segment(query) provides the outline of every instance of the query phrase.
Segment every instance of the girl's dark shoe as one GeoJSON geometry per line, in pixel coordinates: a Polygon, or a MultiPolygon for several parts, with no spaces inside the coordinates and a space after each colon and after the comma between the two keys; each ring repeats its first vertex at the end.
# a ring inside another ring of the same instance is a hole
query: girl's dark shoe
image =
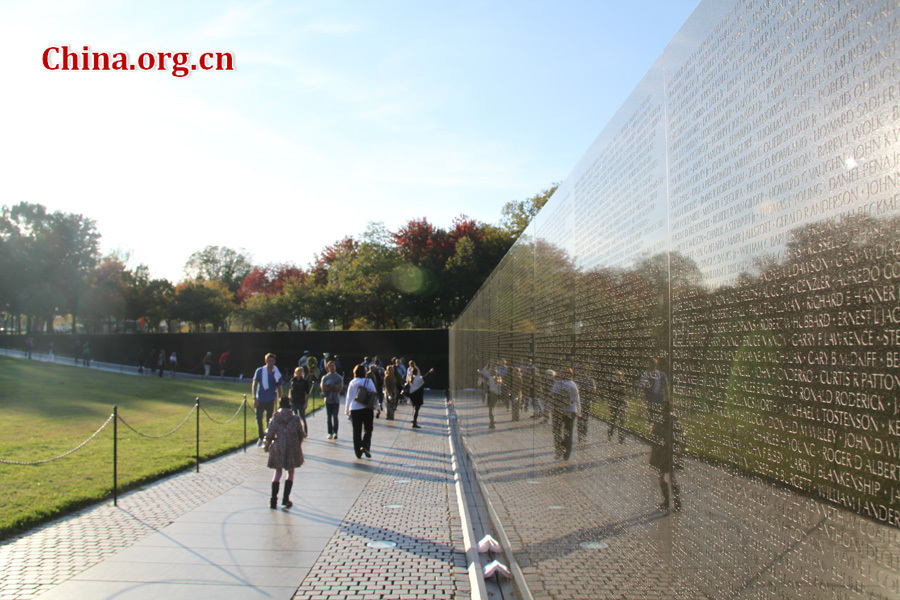
{"type": "Polygon", "coordinates": [[[289,508],[292,506],[292,502],[290,500],[290,494],[292,489],[293,483],[292,479],[285,482],[284,493],[282,502],[282,506],[289,508]]]}
{"type": "Polygon", "coordinates": [[[280,482],[271,482],[271,489],[270,508],[273,509],[277,508],[277,498],[280,486],[280,482]]]}

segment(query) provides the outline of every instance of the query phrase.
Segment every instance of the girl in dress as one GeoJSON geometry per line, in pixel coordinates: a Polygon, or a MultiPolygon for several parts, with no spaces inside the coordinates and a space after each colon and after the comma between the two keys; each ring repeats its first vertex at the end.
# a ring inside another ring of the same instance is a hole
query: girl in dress
{"type": "Polygon", "coordinates": [[[305,426],[300,419],[291,409],[291,399],[285,396],[280,399],[279,409],[269,422],[266,434],[264,449],[269,454],[267,466],[275,470],[271,488],[270,508],[275,509],[283,470],[287,470],[287,479],[285,483],[282,504],[286,509],[291,507],[290,495],[293,484],[295,469],[303,464],[304,460],[301,446],[306,434],[305,426]]]}

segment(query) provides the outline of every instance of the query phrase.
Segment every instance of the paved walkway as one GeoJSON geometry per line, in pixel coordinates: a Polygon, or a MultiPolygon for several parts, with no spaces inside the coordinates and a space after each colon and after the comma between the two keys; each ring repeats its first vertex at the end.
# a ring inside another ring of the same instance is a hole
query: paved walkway
{"type": "MultiPolygon", "coordinates": [[[[0,544],[0,598],[242,598],[468,598],[471,590],[461,520],[451,465],[447,415],[442,398],[431,396],[423,410],[421,431],[409,428],[409,407],[402,407],[397,421],[376,420],[372,460],[356,460],[348,443],[349,423],[342,421],[342,440],[326,440],[323,412],[309,418],[311,435],[304,446],[308,461],[299,471],[291,510],[268,509],[270,470],[265,467],[265,453],[254,447],[202,465],[200,473],[184,473],[122,496],[118,508],[105,503],[0,544]],[[395,542],[393,548],[369,548],[367,542],[395,542]]],[[[555,461],[549,426],[528,417],[513,423],[508,412],[498,408],[497,430],[488,430],[485,407],[476,395],[461,394],[453,404],[492,510],[503,528],[494,535],[505,540],[522,582],[518,597],[567,600],[607,598],[899,598],[900,590],[900,531],[791,492],[699,461],[689,461],[679,476],[686,508],[679,514],[663,514],[656,509],[658,490],[647,463],[648,447],[632,437],[623,444],[607,442],[605,425],[595,421],[569,463],[555,461]]]]}
{"type": "Polygon", "coordinates": [[[397,421],[376,420],[371,459],[356,459],[351,449],[349,421],[342,421],[340,440],[327,440],[323,410],[309,417],[310,437],[305,443],[306,464],[298,470],[291,509],[268,509],[268,500],[272,471],[265,466],[266,455],[255,447],[201,465],[200,473],[184,473],[122,496],[117,507],[107,504],[88,509],[0,545],[0,600],[42,598],[193,599],[198,597],[346,599],[361,598],[466,598],[470,585],[450,457],[447,415],[442,395],[426,398],[418,431],[409,428],[409,407],[402,407],[397,421]],[[393,542],[394,548],[370,548],[368,542],[393,542]]]}

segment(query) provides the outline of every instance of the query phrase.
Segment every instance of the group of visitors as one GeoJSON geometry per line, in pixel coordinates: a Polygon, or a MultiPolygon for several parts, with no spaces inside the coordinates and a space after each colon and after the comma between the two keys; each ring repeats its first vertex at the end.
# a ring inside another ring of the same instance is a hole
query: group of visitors
{"type": "Polygon", "coordinates": [[[168,354],[163,348],[157,352],[154,348],[148,353],[146,361],[142,359],[139,363],[138,373],[144,373],[144,364],[148,364],[150,373],[157,372],[161,379],[167,371],[171,377],[175,377],[178,364],[177,352],[173,351],[168,354]]]}
{"type": "MultiPolygon", "coordinates": [[[[555,456],[558,461],[569,461],[572,455],[576,431],[579,442],[587,441],[593,405],[598,398],[600,387],[587,364],[555,369],[539,369],[534,362],[510,366],[504,358],[487,363],[476,372],[476,387],[482,391],[488,414],[488,430],[496,429],[496,409],[501,405],[509,411],[512,422],[519,421],[522,413],[532,409],[532,418],[541,423],[550,422],[555,456]]],[[[653,359],[632,386],[644,392],[651,444],[650,465],[657,473],[663,501],[658,508],[668,511],[670,504],[676,511],[681,509],[681,500],[674,472],[679,469],[684,442],[683,430],[668,398],[669,382],[657,359],[653,359]]],[[[607,440],[611,441],[617,432],[619,444],[625,443],[628,384],[624,371],[618,370],[603,383],[609,407],[607,440]]]]}
{"type": "MultiPolygon", "coordinates": [[[[148,371],[150,374],[157,373],[159,377],[163,377],[167,372],[171,377],[175,377],[179,366],[179,358],[176,351],[167,352],[163,349],[152,349],[145,356],[142,352],[138,357],[138,373],[143,374],[148,371]]],[[[218,365],[220,379],[224,379],[227,365],[229,360],[230,351],[221,352],[217,361],[211,351],[207,351],[200,362],[203,372],[202,379],[209,379],[214,365],[218,365]]]]}
{"type": "MultiPolygon", "coordinates": [[[[288,471],[281,506],[290,507],[295,468],[303,464],[302,441],[308,434],[306,412],[310,395],[316,386],[321,390],[325,403],[327,436],[329,440],[338,440],[339,411],[345,384],[344,376],[339,372],[339,361],[326,353],[322,363],[306,352],[287,383],[289,394],[283,394],[284,379],[276,364],[276,356],[271,353],[265,355],[265,365],[255,371],[251,385],[259,437],[257,444],[269,454],[268,466],[274,469],[270,507],[276,508],[282,473],[288,471]],[[310,376],[312,366],[318,367],[324,372],[319,381],[310,376]],[[279,411],[274,411],[277,400],[279,411]]],[[[375,419],[385,411],[387,420],[394,420],[401,399],[407,399],[413,408],[412,427],[419,430],[418,415],[424,400],[425,378],[435,370],[422,374],[415,361],[410,360],[408,366],[404,358],[391,358],[386,367],[377,356],[370,360],[368,356],[354,367],[343,398],[345,416],[349,418],[352,426],[352,448],[357,459],[372,457],[371,445],[375,419]]]]}
{"type": "Polygon", "coordinates": [[[91,362],[91,352],[90,343],[86,341],[83,343],[76,341],[74,347],[73,357],[75,365],[77,365],[81,359],[81,364],[86,367],[89,367],[91,362]]]}

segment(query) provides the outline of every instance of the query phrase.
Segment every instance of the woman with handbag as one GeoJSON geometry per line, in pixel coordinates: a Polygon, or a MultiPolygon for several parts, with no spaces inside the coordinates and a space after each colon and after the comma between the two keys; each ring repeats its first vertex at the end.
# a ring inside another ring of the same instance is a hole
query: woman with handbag
{"type": "Polygon", "coordinates": [[[345,412],[351,418],[353,433],[353,446],[356,457],[360,458],[364,453],[367,458],[371,458],[370,448],[374,418],[374,410],[378,398],[374,383],[367,377],[364,365],[355,365],[353,372],[354,378],[348,385],[345,404],[345,412]]]}

